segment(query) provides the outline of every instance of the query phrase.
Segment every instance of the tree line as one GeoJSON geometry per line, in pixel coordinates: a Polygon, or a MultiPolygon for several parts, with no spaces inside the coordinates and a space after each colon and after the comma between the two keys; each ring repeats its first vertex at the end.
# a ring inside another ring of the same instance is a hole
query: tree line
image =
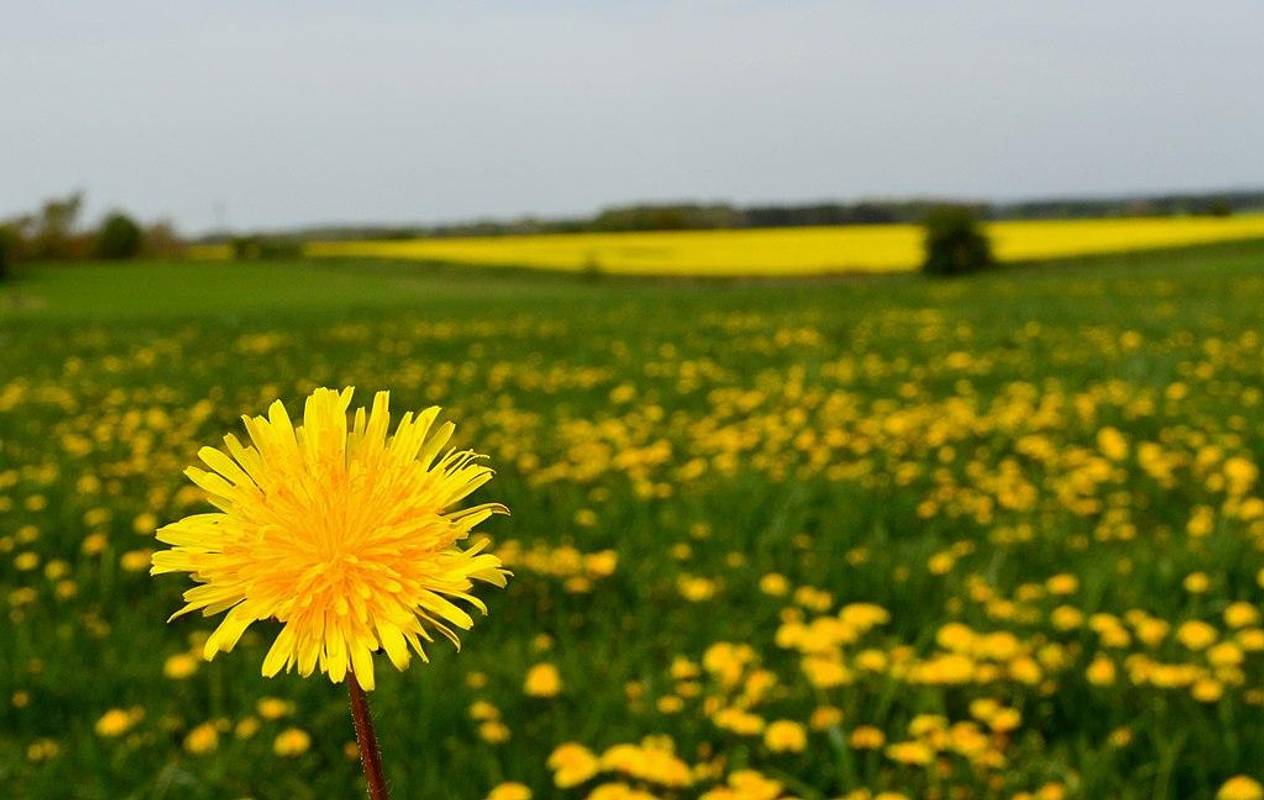
{"type": "MultiPolygon", "coordinates": [[[[1224,216],[1243,211],[1264,209],[1264,190],[1092,198],[1045,199],[994,203],[947,198],[879,199],[854,202],[740,206],[724,203],[649,203],[609,207],[589,216],[566,218],[524,217],[512,220],[489,219],[438,225],[386,226],[325,226],[256,235],[276,240],[403,239],[421,237],[509,235],[514,234],[728,229],[907,223],[922,224],[934,210],[947,206],[966,207],[981,220],[1090,218],[1193,215],[1224,216]]],[[[230,234],[207,237],[206,241],[231,242],[230,234]]]]}
{"type": "Polygon", "coordinates": [[[0,280],[8,275],[15,264],[25,261],[69,261],[87,259],[120,259],[179,255],[185,246],[173,226],[165,220],[143,225],[126,213],[118,210],[107,213],[96,226],[81,226],[84,198],[82,191],[48,199],[37,210],[0,221],[0,280]]]}

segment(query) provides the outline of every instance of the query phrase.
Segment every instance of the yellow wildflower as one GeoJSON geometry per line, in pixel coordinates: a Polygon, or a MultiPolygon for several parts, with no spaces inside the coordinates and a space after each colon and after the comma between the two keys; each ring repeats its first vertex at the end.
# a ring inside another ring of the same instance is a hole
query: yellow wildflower
{"type": "Polygon", "coordinates": [[[422,643],[432,629],[457,642],[452,626],[468,630],[473,619],[448,598],[459,599],[486,610],[469,592],[475,579],[504,587],[507,574],[482,542],[462,551],[458,544],[479,523],[505,508],[492,502],[453,512],[450,507],[491,479],[491,471],[470,451],[441,452],[455,427],[449,422],[430,434],[439,408],[405,415],[389,437],[388,394],[377,393],[370,412],[358,408],[349,431],[347,413],[353,390],[317,389],[306,401],[302,426],[295,427],[279,400],[270,407],[267,417],[244,418],[253,446],[244,446],[231,434],[224,438],[226,452],[205,446],[198,455],[211,471],[190,467],[185,474],[207,493],[218,512],[194,515],[158,530],[158,539],[174,547],[154,554],[152,573],[189,572],[200,585],[184,593],[187,604],[172,617],[195,611],[228,613],[204,646],[204,657],[231,650],[251,623],[274,618],[284,624],[262,664],[265,677],[295,667],[305,676],[318,669],[340,683],[350,670],[364,689],[374,688],[372,653],[383,649],[397,670],[409,665],[409,646],[425,659],[422,643]]]}

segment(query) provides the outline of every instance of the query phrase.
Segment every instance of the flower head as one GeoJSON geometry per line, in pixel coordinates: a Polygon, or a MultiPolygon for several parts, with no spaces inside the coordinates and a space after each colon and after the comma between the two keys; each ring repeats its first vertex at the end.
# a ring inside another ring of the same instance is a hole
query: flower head
{"type": "Polygon", "coordinates": [[[496,557],[483,551],[485,540],[462,550],[460,544],[476,525],[506,508],[491,502],[456,511],[452,507],[492,478],[492,472],[473,451],[442,451],[455,427],[449,422],[432,431],[439,408],[404,415],[394,433],[389,435],[388,393],[378,392],[369,411],[357,409],[349,430],[347,415],[353,389],[318,389],[306,399],[302,424],[294,426],[280,401],[273,403],[266,417],[243,417],[252,445],[246,446],[231,434],[224,438],[226,451],[204,446],[197,455],[210,469],[191,467],[185,472],[219,511],[190,516],[158,530],[157,538],[174,547],[154,554],[152,574],[187,571],[199,585],[183,593],[186,604],[172,618],[197,610],[205,616],[228,612],[204,645],[204,658],[232,649],[252,622],[273,619],[284,624],[263,661],[262,672],[268,678],[290,667],[307,677],[317,668],[338,683],[351,671],[364,689],[374,688],[372,653],[382,649],[400,671],[409,664],[409,647],[425,660],[424,644],[436,630],[460,647],[454,628],[469,629],[474,621],[453,599],[487,612],[485,606],[469,592],[477,579],[503,588],[509,575],[496,557]]]}

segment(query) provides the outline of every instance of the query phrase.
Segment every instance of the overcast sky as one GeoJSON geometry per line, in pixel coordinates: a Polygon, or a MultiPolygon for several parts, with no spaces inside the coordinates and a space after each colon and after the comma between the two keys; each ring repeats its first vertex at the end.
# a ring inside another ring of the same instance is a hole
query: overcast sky
{"type": "Polygon", "coordinates": [[[475,217],[588,212],[607,204],[641,200],[802,201],[929,193],[995,198],[1264,185],[1264,1],[879,0],[850,2],[699,0],[476,2],[75,2],[6,2],[0,33],[0,216],[31,207],[45,197],[79,187],[88,192],[91,215],[119,205],[147,218],[167,216],[191,234],[213,227],[218,203],[234,228],[334,222],[435,222],[475,217]]]}

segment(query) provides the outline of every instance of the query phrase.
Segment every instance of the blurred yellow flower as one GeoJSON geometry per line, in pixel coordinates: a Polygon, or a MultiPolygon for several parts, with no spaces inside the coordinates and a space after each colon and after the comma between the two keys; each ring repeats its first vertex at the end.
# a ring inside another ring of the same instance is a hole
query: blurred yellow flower
{"type": "Polygon", "coordinates": [[[486,800],[531,800],[532,796],[531,790],[526,786],[520,783],[512,782],[505,782],[498,785],[491,790],[487,796],[486,800]]]}
{"type": "Polygon", "coordinates": [[[152,556],[152,551],[148,549],[141,549],[126,552],[120,558],[120,568],[127,572],[140,572],[150,567],[152,556]]]}
{"type": "Polygon", "coordinates": [[[1096,656],[1088,667],[1086,675],[1091,684],[1099,686],[1112,685],[1116,680],[1116,667],[1113,661],[1103,656],[1096,656]]]}
{"type": "Polygon", "coordinates": [[[299,728],[288,728],[277,735],[274,741],[273,748],[275,755],[283,757],[298,757],[310,749],[311,739],[309,734],[299,728]]]}
{"type": "Polygon", "coordinates": [[[285,700],[273,697],[265,697],[256,702],[256,709],[260,717],[266,720],[276,720],[294,713],[294,704],[290,701],[285,700]]]}
{"type": "Polygon", "coordinates": [[[153,533],[158,524],[158,519],[152,512],[144,512],[136,517],[133,522],[133,529],[137,534],[148,535],[153,533]]]}
{"type": "Polygon", "coordinates": [[[258,731],[260,727],[260,723],[258,719],[254,717],[245,717],[239,721],[234,728],[234,736],[239,739],[245,740],[253,737],[258,731]]]}
{"type": "Polygon", "coordinates": [[[1210,580],[1207,574],[1203,572],[1194,572],[1185,577],[1182,584],[1184,589],[1192,594],[1199,594],[1206,593],[1210,587],[1210,580]]]}
{"type": "Polygon", "coordinates": [[[1244,602],[1235,602],[1225,608],[1223,615],[1226,625],[1232,628],[1241,628],[1257,624],[1260,618],[1259,612],[1254,605],[1244,602]]]}
{"type": "Polygon", "coordinates": [[[809,724],[812,729],[818,731],[824,730],[838,725],[843,721],[844,715],[841,709],[831,706],[819,706],[813,710],[809,720],[809,724]]]}
{"type": "Polygon", "coordinates": [[[511,731],[505,724],[498,719],[483,722],[480,724],[478,730],[480,738],[490,744],[500,744],[511,739],[511,731]]]}
{"type": "Polygon", "coordinates": [[[178,653],[167,658],[164,664],[163,671],[166,677],[175,680],[183,680],[195,674],[199,668],[199,662],[193,655],[186,653],[178,653]]]}
{"type": "Polygon", "coordinates": [[[1051,577],[1046,582],[1046,587],[1051,594],[1058,595],[1069,595],[1075,593],[1079,587],[1079,581],[1077,577],[1068,573],[1062,573],[1051,577]]]}
{"type": "Polygon", "coordinates": [[[185,750],[190,753],[196,755],[206,754],[218,748],[219,734],[215,724],[210,721],[197,726],[186,735],[183,744],[185,750]]]}
{"type": "Polygon", "coordinates": [[[785,576],[779,573],[767,573],[761,579],[759,585],[760,591],[770,596],[778,597],[785,596],[789,590],[789,582],[785,576]]]}
{"type": "Polygon", "coordinates": [[[886,740],[885,734],[879,729],[872,726],[862,725],[853,730],[849,738],[849,745],[855,749],[876,749],[882,747],[886,740]]]}
{"type": "Polygon", "coordinates": [[[27,749],[27,756],[28,760],[34,763],[38,763],[50,760],[60,754],[60,745],[54,740],[50,738],[41,738],[32,742],[27,749]]]}
{"type": "Polygon", "coordinates": [[[471,719],[477,721],[488,721],[500,718],[500,713],[498,708],[492,704],[484,700],[480,700],[470,705],[468,713],[471,719]]]}
{"type": "Polygon", "coordinates": [[[524,691],[528,696],[543,698],[551,698],[559,694],[563,688],[560,673],[552,663],[541,663],[533,666],[529,669],[524,681],[524,691]]]}
{"type": "Polygon", "coordinates": [[[684,708],[685,704],[683,699],[679,695],[670,694],[660,697],[656,702],[656,707],[661,713],[670,715],[680,713],[684,708]]]}
{"type": "Polygon", "coordinates": [[[600,768],[600,763],[596,756],[586,747],[573,742],[560,745],[553,750],[547,760],[547,766],[554,771],[554,783],[559,788],[565,789],[581,784],[597,774],[600,768]]]}
{"type": "Polygon", "coordinates": [[[1252,778],[1244,775],[1239,775],[1231,778],[1221,785],[1216,794],[1216,800],[1264,800],[1264,786],[1252,778]]]}
{"type": "Polygon", "coordinates": [[[95,730],[99,736],[109,738],[120,736],[129,730],[144,717],[143,709],[135,708],[130,710],[116,709],[109,710],[96,721],[95,730]]]}
{"type": "Polygon", "coordinates": [[[1192,620],[1181,624],[1178,628],[1176,634],[1177,639],[1186,647],[1191,650],[1204,650],[1218,639],[1218,633],[1215,628],[1208,624],[1198,620],[1192,620]]]}
{"type": "Polygon", "coordinates": [[[31,571],[35,569],[39,566],[41,560],[39,555],[32,551],[26,551],[15,557],[13,563],[15,568],[19,571],[31,571]]]}
{"type": "Polygon", "coordinates": [[[796,722],[788,720],[777,720],[770,723],[764,731],[764,741],[769,750],[775,753],[790,752],[801,752],[805,749],[807,742],[807,733],[803,726],[796,722]]]}

